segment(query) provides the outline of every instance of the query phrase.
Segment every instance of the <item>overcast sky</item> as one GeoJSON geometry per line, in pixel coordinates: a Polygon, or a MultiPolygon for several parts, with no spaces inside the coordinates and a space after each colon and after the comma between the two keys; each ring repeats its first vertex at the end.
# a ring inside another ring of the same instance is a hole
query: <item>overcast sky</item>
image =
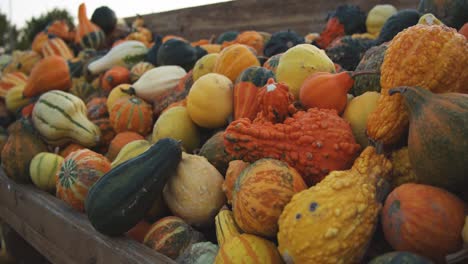
{"type": "Polygon", "coordinates": [[[86,4],[88,17],[91,17],[93,10],[100,6],[106,5],[113,9],[118,17],[125,17],[132,16],[136,14],[144,14],[178,9],[186,7],[195,6],[227,1],[228,0],[124,0],[88,0],[84,1],[70,0],[0,0],[0,12],[6,14],[10,17],[10,11],[9,3],[12,2],[12,22],[20,28],[32,17],[41,15],[47,11],[56,7],[63,9],[67,9],[76,19],[78,7],[80,3],[85,2],[86,4]]]}

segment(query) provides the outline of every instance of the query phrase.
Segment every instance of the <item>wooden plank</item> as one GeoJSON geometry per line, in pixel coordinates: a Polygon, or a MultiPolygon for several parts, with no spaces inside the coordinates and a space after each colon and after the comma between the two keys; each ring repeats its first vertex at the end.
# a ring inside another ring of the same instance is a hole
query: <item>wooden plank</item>
{"type": "MultiPolygon", "coordinates": [[[[373,1],[363,0],[332,1],[328,0],[284,0],[280,1],[274,0],[238,0],[236,1],[226,2],[171,11],[142,15],[148,28],[154,32],[162,35],[173,34],[183,36],[191,41],[203,38],[208,38],[213,34],[217,35],[228,30],[252,30],[274,32],[281,30],[292,29],[302,35],[312,32],[321,32],[325,25],[325,20],[328,12],[335,10],[339,4],[354,4],[360,6],[365,13],[377,4],[391,4],[399,9],[416,8],[418,1],[410,0],[377,0],[373,1]]],[[[136,17],[130,17],[125,19],[130,24],[136,17]]]]}
{"type": "Polygon", "coordinates": [[[116,238],[110,238],[95,231],[85,215],[74,210],[55,197],[39,190],[32,186],[17,184],[5,176],[3,171],[0,171],[0,217],[11,226],[26,240],[51,262],[59,264],[68,264],[131,263],[147,264],[162,263],[176,263],[170,259],[130,239],[122,237],[116,238]]]}

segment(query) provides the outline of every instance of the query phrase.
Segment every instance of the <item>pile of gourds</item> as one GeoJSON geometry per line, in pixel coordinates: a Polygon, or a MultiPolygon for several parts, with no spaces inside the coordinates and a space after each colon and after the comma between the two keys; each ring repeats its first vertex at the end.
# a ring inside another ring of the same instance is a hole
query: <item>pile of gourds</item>
{"type": "Polygon", "coordinates": [[[468,47],[466,17],[459,14],[468,8],[462,0],[440,1],[421,0],[419,10],[398,10],[390,5],[377,5],[366,14],[358,6],[342,5],[330,14],[324,32],[301,36],[290,30],[272,33],[253,31],[228,31],[218,37],[190,42],[182,37],[153,35],[139,16],[129,31],[123,31],[110,7],[95,9],[91,20],[87,17],[85,4],[79,5],[78,24],[73,30],[64,21],[55,21],[35,37],[31,51],[17,51],[3,59],[0,83],[1,165],[6,175],[18,183],[32,183],[86,215],[97,231],[110,236],[126,235],[181,263],[404,263],[438,263],[466,261],[468,229],[466,225],[468,170],[468,47]]]}

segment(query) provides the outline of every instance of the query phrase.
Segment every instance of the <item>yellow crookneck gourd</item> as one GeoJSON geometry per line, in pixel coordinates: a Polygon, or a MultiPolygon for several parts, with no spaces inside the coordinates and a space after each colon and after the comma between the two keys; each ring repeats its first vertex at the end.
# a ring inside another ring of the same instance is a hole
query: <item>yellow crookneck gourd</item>
{"type": "Polygon", "coordinates": [[[378,155],[373,147],[367,147],[356,160],[352,168],[345,171],[333,171],[318,184],[293,196],[292,200],[285,208],[279,220],[278,247],[279,251],[286,263],[319,263],[323,264],[332,263],[359,263],[373,234],[381,206],[380,196],[387,185],[385,180],[391,175],[392,165],[383,155],[378,155]]]}

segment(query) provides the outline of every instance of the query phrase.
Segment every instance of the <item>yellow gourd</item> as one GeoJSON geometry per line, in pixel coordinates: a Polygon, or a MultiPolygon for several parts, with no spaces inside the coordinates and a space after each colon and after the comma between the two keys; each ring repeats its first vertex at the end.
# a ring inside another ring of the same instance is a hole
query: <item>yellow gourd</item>
{"type": "Polygon", "coordinates": [[[219,53],[212,53],[204,56],[197,61],[193,69],[193,81],[197,80],[202,76],[207,74],[213,72],[216,61],[219,57],[219,53]]]}
{"type": "Polygon", "coordinates": [[[197,127],[190,117],[187,111],[187,108],[183,106],[177,106],[169,109],[162,114],[158,119],[154,125],[152,137],[152,142],[156,143],[159,139],[168,137],[182,141],[182,145],[187,152],[191,153],[195,149],[199,147],[200,143],[200,137],[199,132],[197,127]]]}
{"type": "Polygon", "coordinates": [[[111,164],[112,169],[113,168],[124,162],[141,154],[147,150],[151,145],[147,140],[135,140],[125,145],[119,152],[117,156],[113,161],[111,164]]]}
{"type": "Polygon", "coordinates": [[[445,25],[439,19],[432,14],[430,13],[426,14],[423,14],[425,15],[421,16],[418,22],[418,24],[431,25],[445,25]]]}
{"type": "Polygon", "coordinates": [[[307,44],[301,44],[287,50],[281,57],[276,72],[277,81],[286,83],[288,86],[290,91],[297,100],[299,97],[299,91],[302,84],[307,77],[316,72],[326,72],[335,73],[335,66],[331,59],[326,55],[325,51],[320,49],[313,45],[307,44]]]}
{"type": "Polygon", "coordinates": [[[112,90],[109,94],[106,102],[107,108],[108,110],[112,109],[113,104],[119,99],[125,97],[129,97],[131,96],[131,92],[130,91],[131,85],[129,84],[121,84],[112,89],[112,90]]]}
{"type": "Polygon", "coordinates": [[[366,128],[367,120],[368,115],[376,108],[377,102],[381,94],[377,92],[366,92],[366,93],[351,99],[348,103],[344,112],[343,118],[349,122],[356,140],[363,148],[369,145],[369,143],[365,132],[366,128]]]}
{"type": "Polygon", "coordinates": [[[208,73],[194,82],[187,97],[187,110],[192,120],[198,125],[205,128],[218,128],[224,126],[227,122],[233,111],[233,84],[228,78],[220,74],[214,73],[208,73]]]}
{"type": "Polygon", "coordinates": [[[393,6],[388,4],[385,4],[381,5],[377,5],[372,8],[369,12],[366,20],[366,24],[367,32],[373,35],[377,35],[380,33],[381,29],[389,17],[396,13],[397,9],[393,6]]]}
{"type": "Polygon", "coordinates": [[[8,91],[5,97],[5,103],[7,108],[10,112],[14,113],[19,109],[25,106],[30,103],[31,99],[23,96],[23,92],[25,87],[24,85],[20,85],[14,87],[9,90],[8,91]]]}
{"type": "Polygon", "coordinates": [[[233,211],[229,211],[227,207],[223,207],[216,216],[215,218],[216,234],[218,245],[221,246],[226,242],[239,235],[243,232],[236,223],[234,219],[233,211]]]}
{"type": "Polygon", "coordinates": [[[55,176],[60,168],[61,164],[64,159],[62,156],[52,153],[45,152],[41,152],[36,155],[31,161],[30,166],[30,175],[33,183],[40,189],[51,193],[55,193],[56,184],[55,180],[55,176]]]}

